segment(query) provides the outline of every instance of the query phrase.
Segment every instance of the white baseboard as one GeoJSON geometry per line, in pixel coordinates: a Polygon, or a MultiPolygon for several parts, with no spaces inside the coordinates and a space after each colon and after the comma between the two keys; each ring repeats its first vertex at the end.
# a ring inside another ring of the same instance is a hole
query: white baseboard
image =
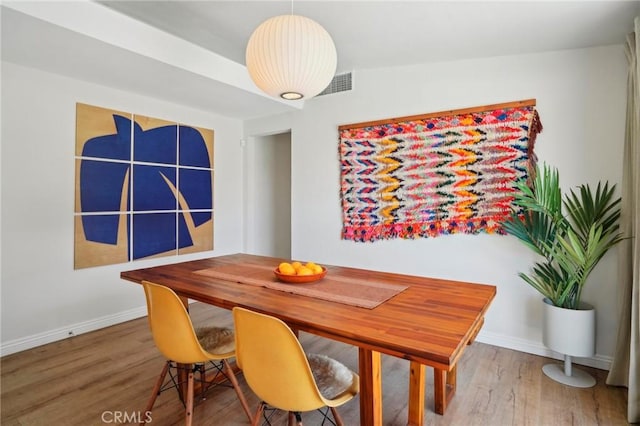
{"type": "Polygon", "coordinates": [[[76,335],[82,334],[142,317],[147,315],[147,311],[145,306],[126,311],[71,325],[6,342],[2,342],[0,349],[0,356],[8,355],[39,346],[72,337],[76,335]]]}
{"type": "MultiPolygon", "coordinates": [[[[65,327],[2,343],[0,347],[0,356],[8,355],[67,338],[142,317],[147,314],[145,306],[65,327]]],[[[541,356],[562,360],[565,356],[550,350],[540,343],[484,331],[480,331],[475,341],[479,342],[541,356]]],[[[609,371],[612,360],[612,357],[597,355],[591,358],[573,358],[573,363],[609,371]]]]}
{"type": "MultiPolygon", "coordinates": [[[[495,346],[511,349],[518,351],[560,360],[564,360],[564,355],[556,352],[552,351],[540,343],[484,331],[481,330],[476,339],[479,342],[495,346]]],[[[572,363],[582,365],[609,371],[612,360],[611,357],[597,354],[593,357],[589,358],[572,357],[572,363]]]]}

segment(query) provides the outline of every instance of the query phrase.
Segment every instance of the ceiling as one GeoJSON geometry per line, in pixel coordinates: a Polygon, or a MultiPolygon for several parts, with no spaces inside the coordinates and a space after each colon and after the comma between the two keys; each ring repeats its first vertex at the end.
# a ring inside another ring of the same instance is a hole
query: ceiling
{"type": "MultiPolygon", "coordinates": [[[[332,35],[338,51],[338,72],[359,69],[423,63],[587,47],[622,43],[627,32],[632,30],[632,10],[640,11],[639,2],[593,1],[570,1],[566,2],[536,1],[306,1],[296,0],[293,4],[294,13],[306,16],[317,21],[332,35]]],[[[268,17],[291,13],[292,1],[101,1],[104,5],[225,56],[237,62],[244,63],[245,48],[252,31],[268,17]]]]}
{"type": "MultiPolygon", "coordinates": [[[[80,23],[68,23],[74,15],[77,20],[90,15],[83,8],[91,7],[91,16],[123,14],[161,35],[167,33],[231,61],[231,65],[244,64],[244,49],[253,30],[265,19],[293,11],[317,21],[331,34],[338,52],[338,72],[424,63],[591,47],[624,43],[626,34],[632,30],[633,17],[640,15],[640,1],[440,1],[262,1],[102,1],[98,3],[59,2],[45,11],[42,3],[24,2],[2,2],[2,60],[34,67],[191,106],[234,118],[246,119],[298,109],[302,106],[264,97],[254,86],[247,90],[249,83],[230,81],[197,70],[197,64],[183,65],[186,61],[174,62],[126,45],[97,35],[95,28],[79,29],[80,23]],[[135,66],[136,72],[125,72],[126,68],[135,66]]],[[[116,31],[125,32],[129,27],[119,26],[116,31]]],[[[235,73],[246,73],[243,67],[235,69],[235,73]]]]}

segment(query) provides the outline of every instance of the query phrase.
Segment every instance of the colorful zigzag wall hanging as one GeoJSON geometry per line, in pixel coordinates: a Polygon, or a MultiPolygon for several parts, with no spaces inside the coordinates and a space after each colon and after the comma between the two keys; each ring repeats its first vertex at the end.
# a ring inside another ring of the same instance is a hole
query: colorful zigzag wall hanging
{"type": "Polygon", "coordinates": [[[509,217],[517,179],[527,179],[535,161],[533,150],[536,135],[543,129],[533,99],[502,104],[374,122],[340,126],[341,194],[343,217],[342,239],[365,242],[382,239],[432,237],[445,234],[464,233],[503,233],[501,223],[509,217]]]}

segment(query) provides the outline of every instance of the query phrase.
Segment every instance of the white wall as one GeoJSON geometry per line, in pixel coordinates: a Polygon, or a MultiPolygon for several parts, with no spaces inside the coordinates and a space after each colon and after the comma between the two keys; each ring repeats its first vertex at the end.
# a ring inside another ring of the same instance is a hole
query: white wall
{"type": "Polygon", "coordinates": [[[189,108],[3,62],[2,67],[2,258],[1,284],[2,355],[68,336],[68,332],[79,333],[146,314],[141,287],[118,278],[121,271],[154,265],[242,251],[242,222],[240,213],[242,202],[242,167],[240,142],[243,123],[189,108]],[[214,250],[210,252],[80,270],[73,270],[74,230],[74,184],[75,107],[76,101],[215,129],[214,166],[214,250]]]}
{"type": "MultiPolygon", "coordinates": [[[[517,272],[528,270],[535,257],[513,237],[492,235],[456,235],[416,240],[392,240],[373,243],[358,243],[340,240],[341,210],[339,197],[338,126],[344,124],[534,98],[544,127],[535,145],[539,160],[558,167],[564,188],[601,179],[620,183],[625,110],[626,62],[622,45],[610,47],[443,63],[354,72],[354,91],[315,98],[306,102],[304,110],[291,115],[292,141],[292,257],[326,263],[492,284],[497,286],[497,296],[488,313],[479,340],[532,353],[551,355],[541,343],[541,296],[517,277],[517,272]]],[[[583,298],[597,307],[597,353],[594,359],[577,361],[607,369],[614,349],[617,323],[616,294],[616,254],[612,252],[600,263],[587,284],[583,298]]],[[[269,123],[263,122],[245,122],[245,131],[258,132],[269,123]]]]}

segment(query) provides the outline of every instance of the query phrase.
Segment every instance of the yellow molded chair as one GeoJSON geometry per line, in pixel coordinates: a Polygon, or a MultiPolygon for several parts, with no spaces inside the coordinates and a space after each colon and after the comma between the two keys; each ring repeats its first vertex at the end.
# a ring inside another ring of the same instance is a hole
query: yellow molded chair
{"type": "MultiPolygon", "coordinates": [[[[296,336],[286,324],[277,318],[237,307],[233,311],[236,334],[236,360],[249,386],[262,401],[253,417],[253,426],[259,425],[266,406],[289,412],[289,425],[296,418],[298,425],[302,425],[300,412],[309,411],[329,407],[337,425],[343,425],[342,421],[335,408],[352,399],[359,391],[359,377],[344,365],[328,357],[320,355],[306,355],[296,336]]],[[[325,410],[325,419],[329,419],[325,410]]]]}
{"type": "Polygon", "coordinates": [[[194,393],[194,372],[200,372],[202,395],[215,380],[207,381],[205,373],[207,364],[211,365],[217,373],[226,376],[236,392],[250,423],[252,419],[249,408],[232,369],[227,360],[235,356],[235,339],[233,330],[226,328],[206,327],[195,330],[188,313],[180,298],[169,288],[143,280],[147,304],[149,322],[154,341],[158,349],[168,359],[155,385],[147,406],[146,412],[151,412],[157,396],[164,390],[175,387],[185,406],[186,425],[191,425],[194,393]],[[182,392],[184,380],[172,373],[172,368],[186,368],[186,398],[185,402],[182,392]],[[168,372],[172,379],[167,385],[163,386],[168,372]]]}

